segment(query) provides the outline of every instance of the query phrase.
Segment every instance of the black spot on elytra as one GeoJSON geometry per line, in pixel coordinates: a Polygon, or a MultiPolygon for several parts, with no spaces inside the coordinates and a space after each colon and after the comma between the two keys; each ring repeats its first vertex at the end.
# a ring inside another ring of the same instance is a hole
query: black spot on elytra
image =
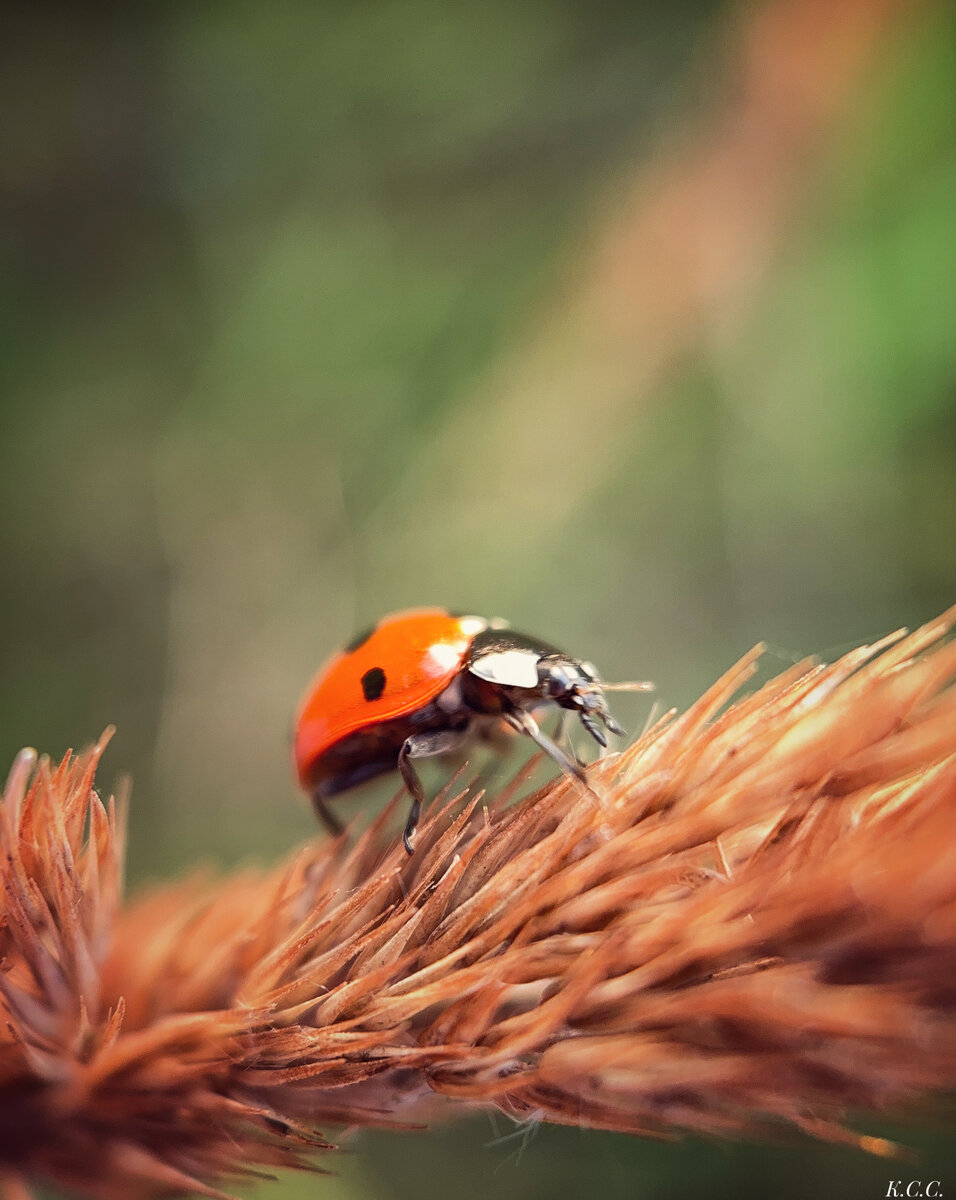
{"type": "Polygon", "coordinates": [[[364,673],[361,679],[363,693],[365,700],[370,702],[379,699],[385,689],[386,681],[385,672],[379,667],[373,667],[364,673]]]}
{"type": "Polygon", "coordinates": [[[378,625],[372,624],[364,629],[354,636],[344,649],[344,653],[353,653],[366,643],[375,631],[378,625]]]}

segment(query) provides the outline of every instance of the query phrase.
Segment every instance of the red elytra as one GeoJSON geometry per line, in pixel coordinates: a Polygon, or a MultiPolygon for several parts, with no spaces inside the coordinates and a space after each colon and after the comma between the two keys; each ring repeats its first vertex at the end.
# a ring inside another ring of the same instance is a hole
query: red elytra
{"type": "Polygon", "coordinates": [[[333,834],[341,833],[341,825],[326,805],[329,798],[379,774],[398,768],[413,799],[403,839],[409,855],[425,793],[413,764],[415,759],[455,752],[475,737],[505,726],[530,737],[567,773],[583,781],[582,764],[562,748],[563,724],[554,742],[539,729],[533,713],[547,706],[577,713],[586,729],[603,746],[607,744],[601,726],[618,735],[623,732],[609,713],[603,693],[608,690],[646,690],[647,684],[603,684],[593,666],[572,657],[545,642],[510,630],[505,622],[454,614],[435,607],[392,614],[355,639],[323,668],[306,694],[296,721],[295,760],[300,784],[311,794],[317,814],[333,834]]]}
{"type": "Polygon", "coordinates": [[[476,631],[475,618],[453,617],[443,609],[420,609],[387,616],[376,626],[357,637],[322,668],[307,693],[296,722],[295,755],[299,781],[306,790],[315,785],[314,775],[328,749],[360,729],[417,711],[440,694],[459,671],[476,631]],[[369,678],[369,672],[382,671],[387,684],[376,698],[375,694],[376,677],[369,678]]]}

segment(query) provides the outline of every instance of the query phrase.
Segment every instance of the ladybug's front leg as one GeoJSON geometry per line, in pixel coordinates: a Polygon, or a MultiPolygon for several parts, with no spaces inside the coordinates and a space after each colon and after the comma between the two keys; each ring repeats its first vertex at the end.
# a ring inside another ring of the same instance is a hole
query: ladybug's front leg
{"type": "Polygon", "coordinates": [[[409,855],[414,854],[413,841],[424,800],[424,791],[419,777],[411,760],[453,752],[461,746],[465,736],[464,731],[442,731],[409,736],[399,752],[398,767],[412,800],[403,836],[404,847],[409,855]]]}
{"type": "Polygon", "coordinates": [[[586,784],[586,777],[582,766],[544,733],[532,715],[519,707],[502,715],[504,720],[516,731],[529,737],[562,768],[565,773],[586,784]]]}
{"type": "Polygon", "coordinates": [[[579,767],[584,768],[585,764],[571,742],[569,735],[569,727],[571,715],[567,709],[560,709],[553,737],[554,744],[563,750],[567,750],[579,767]]]}

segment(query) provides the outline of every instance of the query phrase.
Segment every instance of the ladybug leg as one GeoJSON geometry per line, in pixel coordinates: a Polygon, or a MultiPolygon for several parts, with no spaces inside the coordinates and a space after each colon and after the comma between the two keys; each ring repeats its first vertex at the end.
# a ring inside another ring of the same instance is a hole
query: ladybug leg
{"type": "Polygon", "coordinates": [[[406,787],[412,797],[412,801],[403,835],[403,841],[406,851],[410,856],[413,852],[412,840],[417,826],[424,797],[424,793],[421,781],[411,761],[412,750],[410,745],[417,740],[413,737],[406,740],[399,754],[398,767],[406,787]]]}
{"type": "Polygon", "coordinates": [[[585,764],[577,753],[568,735],[571,713],[565,709],[559,709],[558,717],[553,736],[554,744],[560,748],[568,750],[573,758],[582,768],[585,764]]]}
{"type": "MultiPolygon", "coordinates": [[[[582,712],[580,715],[581,722],[587,731],[603,750],[607,750],[607,738],[599,726],[595,717],[586,712],[582,712]]],[[[619,729],[620,727],[615,724],[615,729],[619,729]]]]}
{"type": "Polygon", "coordinates": [[[464,736],[462,731],[443,731],[410,736],[403,744],[398,757],[398,768],[412,801],[403,835],[403,841],[406,852],[411,856],[414,852],[413,842],[424,800],[424,790],[412,760],[449,753],[459,748],[464,736]]]}
{"type": "Polygon", "coordinates": [[[519,708],[510,713],[503,714],[505,721],[517,731],[529,737],[560,766],[562,770],[582,783],[586,783],[586,779],[582,766],[572,758],[558,745],[542,732],[534,718],[528,713],[519,708]]]}
{"type": "Polygon", "coordinates": [[[343,832],[343,825],[328,807],[320,790],[316,788],[311,797],[315,813],[325,826],[332,837],[339,837],[343,832]]]}

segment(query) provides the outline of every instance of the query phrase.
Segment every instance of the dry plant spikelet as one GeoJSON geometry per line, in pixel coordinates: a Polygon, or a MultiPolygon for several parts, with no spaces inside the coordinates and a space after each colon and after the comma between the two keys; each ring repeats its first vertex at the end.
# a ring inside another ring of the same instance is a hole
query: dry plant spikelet
{"type": "Polygon", "coordinates": [[[4,846],[0,1058],[0,1178],[12,1198],[39,1179],[91,1197],[131,1198],[215,1189],[257,1169],[299,1165],[325,1144],[315,1127],[333,1123],[400,1125],[463,1106],[495,1106],[514,1116],[641,1133],[768,1134],[789,1126],[884,1153],[892,1147],[848,1132],[845,1114],[897,1112],[956,1081],[956,845],[953,840],[956,755],[956,644],[943,642],[956,610],[911,636],[895,635],[826,666],[799,665],[727,708],[752,672],[757,652],[741,661],[684,715],[662,719],[631,748],[592,767],[590,792],[561,777],[518,806],[460,796],[434,806],[410,861],[382,816],[350,847],[318,838],[277,869],[209,882],[181,881],[121,907],[122,818],[92,790],[101,746],[54,768],[23,754],[14,765],[0,815],[4,846]]]}

